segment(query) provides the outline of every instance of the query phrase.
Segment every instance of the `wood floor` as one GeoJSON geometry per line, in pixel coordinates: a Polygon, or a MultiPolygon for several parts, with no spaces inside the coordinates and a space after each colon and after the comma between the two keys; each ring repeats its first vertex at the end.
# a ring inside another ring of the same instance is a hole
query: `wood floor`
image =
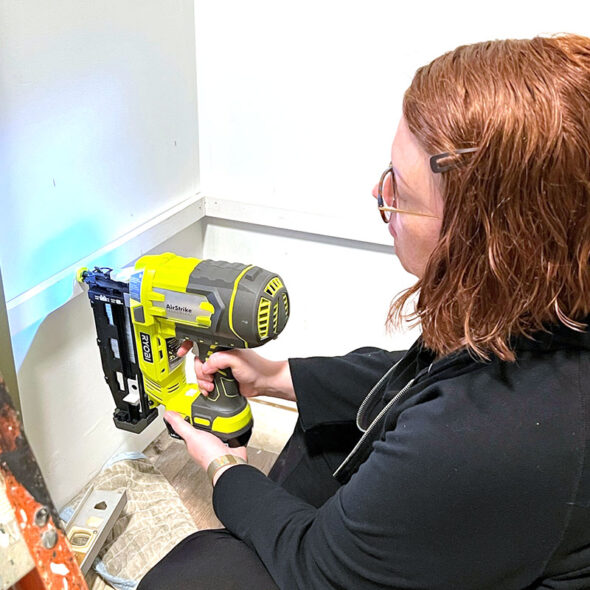
{"type": "MultiPolygon", "coordinates": [[[[199,529],[223,527],[215,515],[212,506],[212,488],[205,471],[195,464],[187,453],[184,443],[173,439],[164,431],[144,452],[149,459],[162,473],[175,489],[190,513],[199,529]]],[[[249,463],[267,474],[279,454],[270,451],[248,446],[248,457],[249,463]]]]}

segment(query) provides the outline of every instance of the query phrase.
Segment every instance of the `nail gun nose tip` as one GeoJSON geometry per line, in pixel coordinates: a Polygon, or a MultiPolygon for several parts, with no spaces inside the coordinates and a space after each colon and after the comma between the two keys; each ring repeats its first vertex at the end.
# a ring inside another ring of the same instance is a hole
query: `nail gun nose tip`
{"type": "Polygon", "coordinates": [[[76,278],[79,283],[83,282],[86,277],[88,274],[88,269],[87,267],[83,267],[77,270],[76,278]]]}

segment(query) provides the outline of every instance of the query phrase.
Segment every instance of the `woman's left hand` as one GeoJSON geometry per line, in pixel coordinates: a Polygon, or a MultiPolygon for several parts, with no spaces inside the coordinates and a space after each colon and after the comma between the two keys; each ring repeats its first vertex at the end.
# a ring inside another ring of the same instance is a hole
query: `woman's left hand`
{"type": "MultiPolygon", "coordinates": [[[[180,414],[172,411],[165,411],[164,418],[172,427],[177,434],[182,437],[186,444],[188,452],[195,462],[199,465],[206,471],[211,462],[215,459],[224,455],[233,455],[241,458],[247,461],[247,454],[246,447],[231,448],[214,435],[194,427],[183,419],[180,414]]],[[[219,469],[214,478],[213,485],[214,485],[221,473],[233,466],[232,464],[219,469]]]]}

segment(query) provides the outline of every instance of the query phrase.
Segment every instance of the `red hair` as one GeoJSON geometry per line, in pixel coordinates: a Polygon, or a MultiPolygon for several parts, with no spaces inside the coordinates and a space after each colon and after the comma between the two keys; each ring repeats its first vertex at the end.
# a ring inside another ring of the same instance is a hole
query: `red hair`
{"type": "Polygon", "coordinates": [[[590,39],[572,34],[545,38],[493,41],[458,47],[419,69],[404,97],[403,112],[409,128],[429,155],[469,147],[479,147],[477,152],[456,156],[462,165],[442,174],[443,219],[440,237],[420,280],[393,301],[387,321],[399,323],[402,318],[421,323],[424,344],[441,356],[465,347],[484,359],[492,353],[505,360],[515,360],[509,343],[513,336],[529,335],[558,321],[577,331],[587,327],[581,322],[590,312],[590,39]],[[411,314],[403,314],[406,302],[419,293],[415,309],[411,314]]]}

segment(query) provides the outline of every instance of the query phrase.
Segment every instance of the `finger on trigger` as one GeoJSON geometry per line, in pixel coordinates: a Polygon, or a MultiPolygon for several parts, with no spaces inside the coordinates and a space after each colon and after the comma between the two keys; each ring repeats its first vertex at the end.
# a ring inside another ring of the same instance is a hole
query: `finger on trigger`
{"type": "Polygon", "coordinates": [[[184,341],[180,346],[177,351],[177,355],[181,357],[186,356],[186,355],[191,348],[193,342],[189,341],[184,341]]]}
{"type": "Polygon", "coordinates": [[[164,420],[168,423],[179,436],[183,436],[183,431],[186,432],[187,423],[183,419],[178,413],[168,410],[163,415],[164,420]]]}
{"type": "Polygon", "coordinates": [[[215,362],[217,358],[213,359],[213,357],[211,357],[204,363],[203,363],[202,367],[204,374],[209,375],[210,375],[216,372],[221,368],[224,368],[221,366],[217,366],[219,365],[215,362]]]}
{"type": "Polygon", "coordinates": [[[197,379],[197,381],[201,382],[201,381],[209,383],[212,383],[214,378],[213,375],[205,374],[201,368],[199,367],[200,368],[195,368],[195,372],[197,379]]]}
{"type": "Polygon", "coordinates": [[[210,391],[210,384],[206,382],[198,381],[198,384],[200,392],[207,397],[209,395],[210,391]]]}

